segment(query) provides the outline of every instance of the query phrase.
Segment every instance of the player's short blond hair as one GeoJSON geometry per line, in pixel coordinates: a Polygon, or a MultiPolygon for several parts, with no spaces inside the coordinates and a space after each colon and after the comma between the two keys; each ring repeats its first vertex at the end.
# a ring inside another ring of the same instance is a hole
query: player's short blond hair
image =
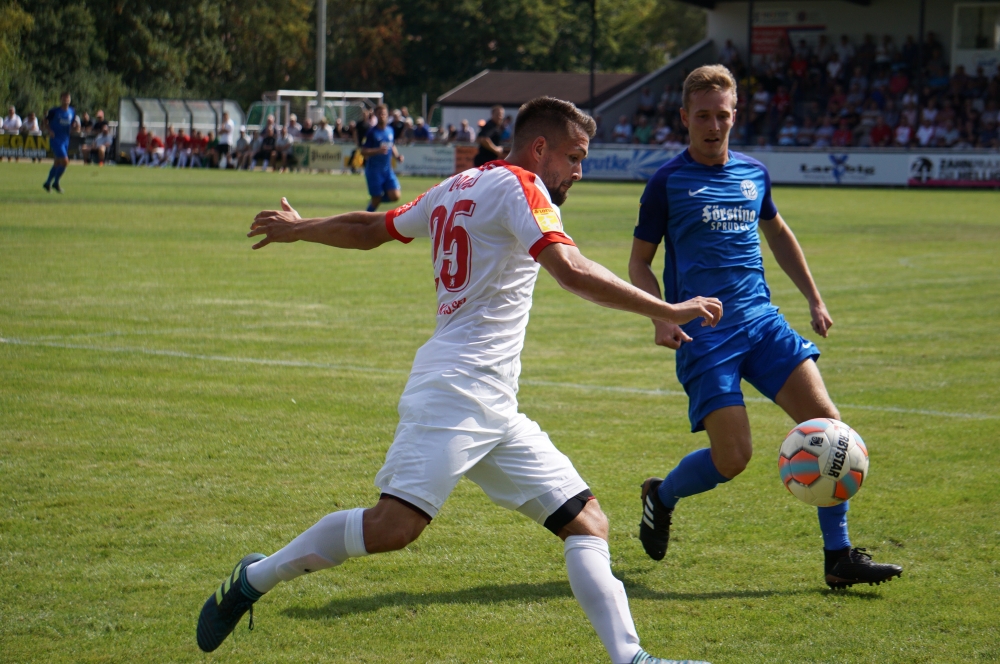
{"type": "Polygon", "coordinates": [[[714,65],[705,65],[697,68],[688,74],[683,84],[682,101],[683,107],[687,110],[692,93],[711,91],[732,92],[733,108],[737,105],[737,83],[729,69],[719,63],[714,65]]]}

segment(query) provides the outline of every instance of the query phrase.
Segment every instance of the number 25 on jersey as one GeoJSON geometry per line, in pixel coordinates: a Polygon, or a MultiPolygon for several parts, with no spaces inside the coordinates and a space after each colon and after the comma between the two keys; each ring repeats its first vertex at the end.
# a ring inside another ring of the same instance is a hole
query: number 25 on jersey
{"type": "Polygon", "coordinates": [[[440,283],[450,292],[459,292],[467,286],[471,270],[471,239],[465,227],[455,225],[456,216],[472,216],[476,203],[468,198],[456,201],[450,212],[443,206],[435,207],[430,218],[431,234],[433,238],[433,257],[435,265],[440,251],[442,255],[441,267],[435,279],[436,286],[440,283]]]}

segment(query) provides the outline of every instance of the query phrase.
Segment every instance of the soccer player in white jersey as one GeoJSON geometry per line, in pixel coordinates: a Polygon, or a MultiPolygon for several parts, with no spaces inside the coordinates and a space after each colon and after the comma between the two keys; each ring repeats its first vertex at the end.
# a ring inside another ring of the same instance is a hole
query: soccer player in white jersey
{"type": "Polygon", "coordinates": [[[547,269],[562,287],[597,304],[679,324],[703,317],[705,325],[715,325],[723,315],[719,300],[698,297],[673,306],[628,284],[581,254],[563,228],[559,208],[580,173],[596,125],[568,102],[542,96],[522,106],[516,119],[513,149],[506,161],[494,161],[449,178],[410,203],[387,213],[353,212],[328,218],[302,219],[283,198],[282,209],[256,215],[249,236],[263,236],[254,249],[276,242],[312,241],[342,248],[371,249],[393,240],[407,243],[416,237],[430,237],[438,301],[436,331],[419,350],[399,405],[400,422],[383,466],[374,479],[382,494],[374,508],[332,512],[273,555],[247,554],[203,606],[197,629],[198,645],[207,652],[217,648],[254,604],[278,583],[341,564],[350,558],[405,548],[429,524],[463,475],[479,485],[495,503],[534,519],[565,541],[565,556],[571,588],[614,663],[666,661],[650,657],[640,646],[623,586],[611,573],[607,518],[568,458],[558,451],[538,425],[519,412],[516,396],[521,350],[539,264],[547,269]]]}

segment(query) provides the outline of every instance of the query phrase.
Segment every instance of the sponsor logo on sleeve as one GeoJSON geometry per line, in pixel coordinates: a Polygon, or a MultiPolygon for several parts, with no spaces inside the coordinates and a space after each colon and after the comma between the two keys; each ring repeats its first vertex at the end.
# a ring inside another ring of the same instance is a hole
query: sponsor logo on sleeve
{"type": "Polygon", "coordinates": [[[543,233],[550,232],[561,232],[563,229],[559,215],[551,208],[538,208],[531,211],[539,227],[543,233]]]}

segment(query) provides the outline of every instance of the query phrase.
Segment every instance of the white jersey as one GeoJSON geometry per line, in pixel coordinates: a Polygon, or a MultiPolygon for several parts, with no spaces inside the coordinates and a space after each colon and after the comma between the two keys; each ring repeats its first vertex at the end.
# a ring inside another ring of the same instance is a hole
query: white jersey
{"type": "Polygon", "coordinates": [[[563,231],[559,208],[552,203],[544,183],[535,174],[499,160],[458,174],[437,185],[412,202],[386,213],[386,227],[393,237],[405,243],[417,237],[430,237],[438,304],[436,329],[430,340],[418,350],[412,372],[417,373],[462,368],[488,372],[515,362],[522,348],[539,266],[534,259],[550,243],[574,244],[563,231]]]}
{"type": "Polygon", "coordinates": [[[22,120],[18,115],[14,114],[13,116],[4,116],[3,123],[2,125],[4,133],[9,134],[17,134],[21,128],[22,124],[22,120]]]}

